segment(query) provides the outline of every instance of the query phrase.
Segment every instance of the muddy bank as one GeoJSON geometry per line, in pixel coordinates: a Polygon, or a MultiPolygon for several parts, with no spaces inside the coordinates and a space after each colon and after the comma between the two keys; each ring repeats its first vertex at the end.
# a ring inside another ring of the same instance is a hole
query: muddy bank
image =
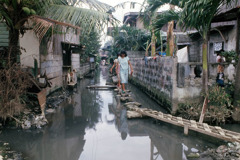
{"type": "Polygon", "coordinates": [[[197,160],[239,160],[240,158],[240,143],[236,142],[232,143],[227,143],[229,144],[219,146],[217,149],[209,149],[199,154],[197,150],[194,153],[194,151],[187,156],[188,159],[197,160]]]}
{"type": "Polygon", "coordinates": [[[11,150],[11,149],[8,143],[5,143],[0,141],[0,160],[22,160],[24,159],[22,155],[22,153],[11,150]]]}
{"type": "MultiPolygon", "coordinates": [[[[45,117],[41,115],[41,110],[40,108],[37,104],[36,107],[31,106],[26,108],[21,115],[14,117],[11,118],[11,121],[9,118],[7,121],[0,123],[0,135],[3,129],[24,130],[27,132],[37,132],[39,133],[44,132],[44,126],[48,125],[48,121],[45,117]]],[[[53,114],[58,106],[69,97],[70,93],[70,92],[66,90],[66,91],[61,89],[51,94],[47,97],[47,102],[45,112],[46,116],[49,114],[53,114]]],[[[21,152],[18,152],[11,149],[9,143],[5,141],[0,141],[0,160],[21,160],[26,159],[21,152]]]]}

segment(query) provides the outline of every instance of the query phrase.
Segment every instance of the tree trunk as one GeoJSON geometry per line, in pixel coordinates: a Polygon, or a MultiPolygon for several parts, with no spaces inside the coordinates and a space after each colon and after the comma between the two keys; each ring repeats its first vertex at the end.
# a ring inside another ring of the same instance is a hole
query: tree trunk
{"type": "MultiPolygon", "coordinates": [[[[167,56],[173,56],[174,50],[174,36],[173,32],[174,28],[174,21],[172,21],[168,23],[167,39],[167,56]]],[[[175,6],[174,5],[170,5],[170,10],[174,10],[175,8],[175,6]]]]}
{"type": "Polygon", "coordinates": [[[237,66],[235,82],[234,100],[234,111],[232,115],[233,120],[239,122],[240,122],[240,82],[239,84],[240,80],[240,56],[239,54],[239,58],[237,66]]]}
{"type": "Polygon", "coordinates": [[[208,92],[208,53],[207,55],[208,51],[208,35],[206,32],[203,36],[204,42],[203,40],[202,53],[203,73],[202,80],[203,84],[202,86],[203,94],[204,92],[206,96],[204,102],[199,122],[202,123],[204,120],[204,116],[208,106],[208,96],[207,98],[208,92]]]}
{"type": "Polygon", "coordinates": [[[173,56],[174,48],[174,35],[173,33],[174,21],[172,21],[168,23],[167,39],[167,56],[173,56]]]}
{"type": "Polygon", "coordinates": [[[240,109],[240,82],[239,84],[240,80],[240,61],[239,46],[239,38],[240,30],[239,32],[240,28],[240,23],[239,25],[240,21],[238,17],[237,22],[237,34],[236,38],[237,36],[236,41],[236,52],[239,56],[239,59],[236,69],[237,74],[236,72],[235,86],[234,99],[234,105],[235,107],[239,107],[240,109]]]}
{"type": "Polygon", "coordinates": [[[162,32],[160,30],[160,37],[161,49],[161,55],[163,52],[163,41],[162,32]]]}
{"type": "Polygon", "coordinates": [[[208,39],[207,35],[203,36],[205,37],[203,42],[202,51],[202,59],[203,67],[202,65],[203,71],[203,76],[202,78],[203,84],[202,88],[203,92],[207,94],[208,92],[208,53],[207,55],[208,51],[208,39]]]}
{"type": "Polygon", "coordinates": [[[236,74],[235,85],[234,100],[234,106],[236,107],[240,107],[240,55],[239,58],[237,66],[236,74]]]}
{"type": "Polygon", "coordinates": [[[153,28],[152,30],[152,34],[151,47],[151,55],[153,58],[156,54],[156,41],[155,32],[153,28]]]}
{"type": "Polygon", "coordinates": [[[8,59],[8,64],[13,65],[11,64],[17,63],[17,59],[20,52],[19,47],[19,34],[20,36],[19,30],[13,29],[9,31],[9,45],[8,54],[7,61],[8,59]]]}
{"type": "Polygon", "coordinates": [[[236,75],[235,82],[234,99],[234,104],[233,102],[234,107],[234,111],[232,115],[233,120],[239,122],[240,122],[240,82],[239,84],[240,80],[240,60],[239,47],[240,39],[239,41],[240,34],[239,36],[240,32],[240,21],[238,17],[237,20],[237,25],[236,46],[236,53],[238,54],[239,58],[238,63],[236,67],[236,75]]]}

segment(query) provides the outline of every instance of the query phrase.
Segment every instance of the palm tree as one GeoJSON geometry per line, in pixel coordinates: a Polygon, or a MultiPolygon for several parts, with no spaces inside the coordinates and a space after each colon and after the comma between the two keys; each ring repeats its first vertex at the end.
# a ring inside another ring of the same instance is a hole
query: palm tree
{"type": "Polygon", "coordinates": [[[9,61],[10,61],[16,62],[19,51],[19,46],[18,48],[19,40],[19,35],[24,33],[24,28],[23,26],[28,19],[33,15],[37,14],[42,16],[46,18],[50,18],[54,20],[71,24],[74,26],[79,26],[83,30],[89,30],[89,32],[94,28],[102,29],[109,22],[111,18],[107,12],[111,7],[108,5],[100,2],[96,0],[0,0],[0,18],[5,22],[9,29],[9,41],[8,56],[4,57],[8,57],[9,61]],[[34,8],[37,12],[37,13],[33,10],[34,8]]]}
{"type": "MultiPolygon", "coordinates": [[[[156,14],[157,10],[163,6],[167,4],[168,4],[171,6],[169,11],[165,11],[167,12],[172,11],[174,11],[175,7],[176,6],[180,6],[180,5],[182,1],[180,0],[146,0],[147,4],[145,7],[144,16],[144,20],[145,26],[149,26],[150,30],[151,29],[153,37],[152,38],[152,50],[154,53],[155,55],[155,39],[156,39],[154,35],[155,35],[154,32],[158,32],[162,27],[160,29],[155,27],[154,24],[156,23],[155,21],[159,19],[159,17],[163,15],[165,12],[164,12],[159,15],[156,14]]],[[[168,19],[168,21],[167,22],[162,25],[164,25],[169,22],[170,22],[168,26],[167,46],[167,53],[169,56],[173,56],[174,48],[174,42],[173,27],[174,19],[168,19]]]]}
{"type": "MultiPolygon", "coordinates": [[[[174,20],[178,20],[181,25],[185,30],[188,28],[194,28],[198,30],[198,31],[201,35],[203,39],[202,51],[203,73],[203,90],[206,95],[208,94],[208,47],[209,33],[211,26],[211,22],[214,17],[219,11],[221,7],[222,6],[231,2],[236,1],[234,0],[197,0],[199,1],[193,0],[184,0],[180,1],[177,1],[180,3],[176,4],[178,3],[175,4],[180,7],[180,11],[178,11],[170,10],[162,13],[161,15],[157,16],[155,23],[152,25],[154,25],[156,29],[161,29],[163,25],[164,25],[168,22],[174,20]]],[[[149,1],[154,2],[152,6],[151,5],[152,10],[156,10],[161,4],[167,0],[151,0],[149,1]]],[[[200,122],[202,122],[207,105],[207,98],[205,98],[205,100],[202,114],[200,118],[200,122]]]]}

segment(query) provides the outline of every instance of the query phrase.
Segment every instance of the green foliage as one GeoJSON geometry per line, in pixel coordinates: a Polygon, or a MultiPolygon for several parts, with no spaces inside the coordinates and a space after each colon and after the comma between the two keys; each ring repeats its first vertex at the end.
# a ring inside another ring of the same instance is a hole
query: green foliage
{"type": "MultiPolygon", "coordinates": [[[[209,89],[208,98],[208,107],[206,111],[204,120],[208,122],[220,124],[218,123],[226,123],[227,119],[231,117],[233,109],[232,103],[232,99],[233,85],[230,84],[225,87],[213,86],[209,89]]],[[[202,108],[202,103],[194,102],[195,103],[191,103],[179,104],[178,115],[183,117],[184,118],[188,119],[199,120],[202,108]]]]}
{"type": "Polygon", "coordinates": [[[150,41],[151,39],[151,35],[149,32],[134,28],[135,27],[130,27],[123,25],[125,26],[113,28],[115,29],[113,31],[113,36],[114,40],[113,49],[115,50],[117,49],[118,51],[125,50],[144,51],[147,46],[147,41],[150,41]]]}
{"type": "Polygon", "coordinates": [[[231,95],[227,93],[224,87],[220,87],[216,85],[212,86],[209,90],[208,97],[209,103],[207,103],[211,106],[220,107],[228,108],[232,108],[232,100],[231,95]]]}
{"type": "Polygon", "coordinates": [[[86,62],[87,58],[91,55],[99,54],[98,53],[101,46],[100,35],[98,32],[93,29],[92,30],[89,34],[88,32],[84,32],[80,37],[80,44],[84,46],[85,46],[85,54],[84,54],[81,56],[82,60],[82,62],[86,62]]]}
{"type": "Polygon", "coordinates": [[[156,18],[154,18],[153,23],[154,24],[152,24],[155,30],[156,31],[157,31],[161,30],[164,25],[171,21],[178,21],[180,17],[180,13],[182,12],[177,12],[172,10],[168,10],[161,13],[161,14],[156,16],[156,18]]]}
{"type": "Polygon", "coordinates": [[[45,17],[46,17],[62,22],[69,23],[73,25],[81,27],[82,32],[86,31],[91,32],[92,28],[99,29],[99,31],[102,31],[108,24],[109,23],[115,24],[118,20],[111,18],[111,16],[108,12],[111,8],[109,5],[102,3],[97,0],[73,0],[75,1],[69,0],[45,0],[38,4],[40,5],[39,14],[45,17]]]}
{"type": "Polygon", "coordinates": [[[237,53],[233,50],[229,51],[227,51],[221,52],[221,56],[225,57],[227,63],[228,62],[232,62],[232,60],[235,60],[236,64],[238,62],[238,58],[239,58],[237,53]]]}

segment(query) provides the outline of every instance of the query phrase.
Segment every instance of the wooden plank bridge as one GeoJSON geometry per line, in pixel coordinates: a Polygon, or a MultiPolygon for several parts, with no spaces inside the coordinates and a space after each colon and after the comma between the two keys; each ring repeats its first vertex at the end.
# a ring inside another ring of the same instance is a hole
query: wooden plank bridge
{"type": "Polygon", "coordinates": [[[90,85],[92,86],[87,86],[88,89],[113,89],[118,87],[114,85],[112,85],[99,86],[97,85],[90,85]]]}
{"type": "Polygon", "coordinates": [[[215,126],[211,126],[205,123],[200,123],[193,120],[188,120],[184,119],[181,117],[176,117],[169,114],[165,114],[161,112],[155,111],[151,109],[135,107],[136,106],[125,106],[130,110],[128,111],[133,111],[138,113],[143,116],[146,116],[151,117],[158,120],[168,123],[178,126],[183,127],[184,129],[184,134],[188,135],[188,130],[192,130],[197,132],[224,140],[232,142],[240,142],[240,133],[235,132],[223,129],[221,127],[215,126]]]}

